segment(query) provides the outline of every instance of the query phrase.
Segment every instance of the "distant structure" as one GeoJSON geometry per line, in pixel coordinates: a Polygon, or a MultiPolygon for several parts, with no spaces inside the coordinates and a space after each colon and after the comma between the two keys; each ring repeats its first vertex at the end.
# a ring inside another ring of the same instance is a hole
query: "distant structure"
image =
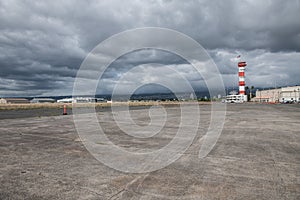
{"type": "MultiPolygon", "coordinates": [[[[247,96],[245,90],[245,67],[247,66],[246,62],[242,61],[244,62],[238,62],[238,68],[239,86],[239,94],[231,94],[226,96],[226,102],[233,103],[242,103],[247,101],[247,96]]],[[[238,58],[240,57],[239,55],[238,58]]]]}
{"type": "Polygon", "coordinates": [[[5,99],[1,98],[0,99],[0,104],[6,104],[7,102],[5,99]]]}
{"type": "Polygon", "coordinates": [[[190,95],[190,100],[194,100],[195,98],[194,94],[192,92],[190,95]]]}
{"type": "Polygon", "coordinates": [[[1,100],[0,98],[0,103],[5,104],[26,104],[30,103],[28,99],[24,98],[2,98],[1,100]]]}
{"type": "Polygon", "coordinates": [[[106,102],[106,100],[102,98],[86,97],[74,97],[72,98],[66,98],[58,100],[56,101],[59,103],[86,103],[101,102],[106,102]]]}
{"type": "MultiPolygon", "coordinates": [[[[245,67],[247,66],[246,62],[239,62],[238,64],[238,68],[239,84],[239,95],[243,95],[246,96],[245,89],[245,67]]],[[[244,100],[247,100],[247,96],[246,99],[244,100]]]]}
{"type": "Polygon", "coordinates": [[[75,99],[73,98],[63,98],[65,99],[60,99],[56,101],[59,103],[75,103],[75,99]]]}
{"type": "Polygon", "coordinates": [[[244,96],[246,95],[227,95],[226,98],[226,102],[229,103],[242,103],[246,101],[244,96]]]}
{"type": "Polygon", "coordinates": [[[32,103],[52,103],[56,102],[55,99],[49,98],[34,98],[29,102],[32,103]]]}
{"type": "Polygon", "coordinates": [[[300,101],[300,86],[292,86],[288,87],[284,87],[275,89],[261,90],[257,90],[256,93],[256,97],[252,99],[252,101],[257,102],[276,103],[299,103],[300,101]]]}
{"type": "Polygon", "coordinates": [[[228,93],[231,95],[237,95],[239,93],[237,91],[233,90],[228,93]]]}

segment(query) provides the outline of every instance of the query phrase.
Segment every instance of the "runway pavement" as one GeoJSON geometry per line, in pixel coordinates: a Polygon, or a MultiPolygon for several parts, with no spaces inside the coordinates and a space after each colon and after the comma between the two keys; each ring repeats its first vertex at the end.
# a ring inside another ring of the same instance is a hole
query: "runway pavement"
{"type": "MultiPolygon", "coordinates": [[[[14,119],[6,119],[2,116],[0,122],[0,199],[126,199],[228,199],[300,199],[300,105],[232,104],[228,104],[224,128],[217,143],[207,157],[200,159],[198,155],[201,144],[210,122],[210,105],[200,105],[201,121],[197,134],[191,146],[178,160],[166,167],[153,172],[145,173],[124,173],[106,166],[94,158],[85,148],[75,129],[72,115],[62,116],[45,116],[14,119]]],[[[180,111],[178,106],[166,107],[168,119],[163,130],[151,138],[134,138],[124,133],[115,123],[109,110],[97,112],[100,124],[108,138],[116,145],[129,151],[135,152],[152,151],[162,148],[170,142],[175,135],[180,123],[180,111]]],[[[148,125],[150,121],[148,108],[131,110],[131,114],[136,123],[142,126],[148,125]]],[[[120,162],[125,161],[126,157],[120,157],[120,162]]],[[[117,115],[123,113],[122,108],[117,115]]]]}

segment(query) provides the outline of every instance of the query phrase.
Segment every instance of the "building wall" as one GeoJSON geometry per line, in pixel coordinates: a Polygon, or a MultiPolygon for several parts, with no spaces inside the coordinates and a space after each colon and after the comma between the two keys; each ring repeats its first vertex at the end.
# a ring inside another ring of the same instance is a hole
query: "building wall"
{"type": "Polygon", "coordinates": [[[56,101],[54,99],[48,98],[35,98],[31,100],[30,103],[53,103],[56,101]]]}
{"type": "Polygon", "coordinates": [[[256,91],[256,100],[262,102],[279,102],[280,100],[280,95],[281,89],[271,89],[269,90],[262,90],[256,91]]]}
{"type": "Polygon", "coordinates": [[[282,88],[281,93],[281,97],[280,102],[291,101],[293,101],[300,102],[300,86],[294,86],[296,87],[292,87],[282,88]]]}
{"type": "Polygon", "coordinates": [[[263,102],[270,102],[272,103],[281,102],[283,103],[289,101],[293,101],[300,102],[300,86],[295,86],[291,87],[287,87],[275,89],[265,90],[257,90],[256,92],[256,96],[254,100],[254,101],[263,102]]]}
{"type": "Polygon", "coordinates": [[[5,99],[8,104],[25,104],[30,103],[28,99],[20,98],[7,98],[5,99]]]}
{"type": "Polygon", "coordinates": [[[6,104],[8,102],[4,99],[0,98],[0,104],[6,104]]]}
{"type": "Polygon", "coordinates": [[[227,95],[226,98],[226,102],[231,103],[231,102],[238,103],[246,102],[247,100],[247,95],[227,95]]]}

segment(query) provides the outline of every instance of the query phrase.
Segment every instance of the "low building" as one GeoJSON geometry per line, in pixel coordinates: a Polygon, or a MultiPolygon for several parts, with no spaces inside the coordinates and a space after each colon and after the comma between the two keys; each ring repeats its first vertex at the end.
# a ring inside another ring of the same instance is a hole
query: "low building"
{"type": "Polygon", "coordinates": [[[97,101],[96,98],[90,97],[79,97],[75,98],[76,102],[74,103],[93,103],[97,101]]]}
{"type": "Polygon", "coordinates": [[[0,99],[0,104],[6,104],[7,102],[5,99],[1,98],[0,99]]]}
{"type": "Polygon", "coordinates": [[[76,103],[76,100],[73,98],[63,98],[65,99],[60,99],[56,101],[59,103],[76,103]]]}
{"type": "Polygon", "coordinates": [[[257,102],[277,103],[283,103],[296,102],[300,102],[300,86],[292,86],[290,87],[285,87],[273,89],[263,90],[257,90],[256,93],[256,97],[251,100],[257,102]]]}
{"type": "Polygon", "coordinates": [[[228,95],[225,97],[225,101],[228,103],[240,103],[247,102],[247,95],[243,95],[233,94],[232,95],[228,95]]]}
{"type": "Polygon", "coordinates": [[[58,100],[56,101],[59,103],[87,103],[102,102],[106,102],[106,100],[102,98],[86,97],[75,97],[73,98],[66,98],[58,100]]]}
{"type": "Polygon", "coordinates": [[[29,99],[24,98],[5,98],[7,104],[27,104],[31,102],[28,100],[29,99]]]}
{"type": "Polygon", "coordinates": [[[280,96],[281,88],[277,88],[279,89],[260,90],[257,90],[256,93],[256,97],[253,98],[252,101],[259,102],[266,102],[275,103],[279,102],[280,96]]]}
{"type": "Polygon", "coordinates": [[[282,88],[280,95],[279,101],[283,103],[288,102],[300,102],[300,86],[293,86],[295,87],[290,87],[282,88]]]}
{"type": "Polygon", "coordinates": [[[248,98],[247,100],[247,95],[242,94],[238,94],[238,92],[234,90],[230,92],[229,95],[225,96],[225,100],[224,98],[223,101],[224,103],[224,99],[226,103],[240,103],[247,102],[248,98]]]}
{"type": "Polygon", "coordinates": [[[102,98],[96,98],[96,102],[105,102],[106,104],[107,100],[106,99],[102,98]]]}
{"type": "Polygon", "coordinates": [[[29,102],[32,103],[53,103],[56,101],[54,99],[50,98],[34,98],[29,102]]]}

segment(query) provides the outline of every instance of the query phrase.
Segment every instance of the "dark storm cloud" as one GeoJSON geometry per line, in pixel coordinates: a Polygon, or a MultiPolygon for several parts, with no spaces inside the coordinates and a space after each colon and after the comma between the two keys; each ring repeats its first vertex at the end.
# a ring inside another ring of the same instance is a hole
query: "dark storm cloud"
{"type": "Polygon", "coordinates": [[[117,77],[121,75],[133,67],[145,64],[154,63],[159,63],[165,65],[175,65],[188,64],[188,62],[184,59],[178,55],[174,54],[173,53],[161,50],[149,49],[141,49],[143,50],[138,50],[124,55],[114,61],[107,70],[104,75],[103,78],[113,78],[117,77]]]}
{"type": "MultiPolygon", "coordinates": [[[[240,1],[229,0],[225,1],[210,0],[204,1],[166,1],[160,0],[154,1],[140,1],[136,0],[128,1],[98,1],[94,0],[84,1],[22,1],[0,0],[0,96],[21,95],[51,95],[71,94],[73,81],[80,64],[88,53],[99,43],[112,35],[128,29],[149,26],[153,26],[169,28],[182,32],[193,38],[206,48],[218,67],[223,76],[225,84],[232,84],[236,78],[236,61],[231,60],[239,54],[249,63],[247,80],[250,85],[262,86],[276,85],[299,84],[300,40],[300,1],[295,0],[255,1],[246,0],[240,1]]],[[[175,55],[160,51],[143,50],[126,55],[115,61],[107,71],[104,77],[109,91],[116,80],[125,72],[134,67],[149,63],[159,63],[180,68],[188,79],[200,85],[201,78],[194,77],[189,67],[184,60],[175,55]]]]}

